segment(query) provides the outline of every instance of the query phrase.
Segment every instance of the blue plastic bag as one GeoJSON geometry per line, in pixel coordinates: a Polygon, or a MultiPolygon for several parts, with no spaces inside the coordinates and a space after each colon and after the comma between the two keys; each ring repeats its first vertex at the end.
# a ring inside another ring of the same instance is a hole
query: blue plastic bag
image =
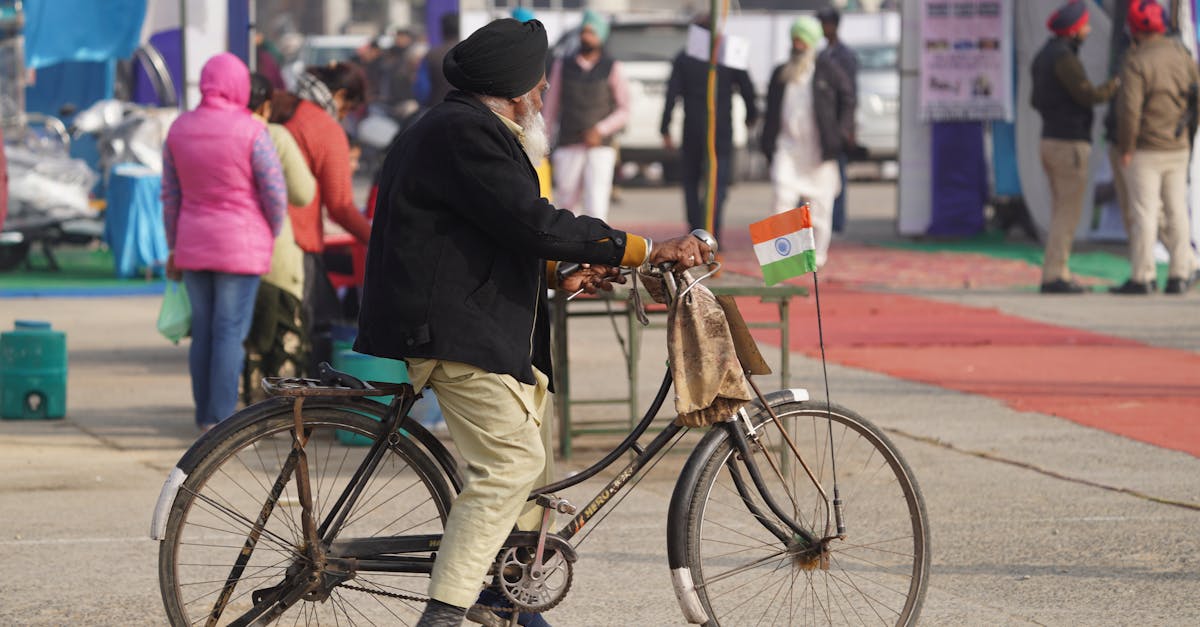
{"type": "Polygon", "coordinates": [[[162,335],[173,343],[178,344],[179,340],[188,335],[190,331],[191,317],[192,312],[186,289],[177,281],[167,281],[157,323],[157,329],[162,335]]]}

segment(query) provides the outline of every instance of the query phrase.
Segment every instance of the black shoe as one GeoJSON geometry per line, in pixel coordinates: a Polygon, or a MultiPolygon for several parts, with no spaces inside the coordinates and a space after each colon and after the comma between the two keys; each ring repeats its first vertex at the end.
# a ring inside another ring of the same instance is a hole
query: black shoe
{"type": "Polygon", "coordinates": [[[1074,280],[1060,279],[1054,281],[1041,283],[1040,292],[1044,294],[1076,294],[1083,293],[1088,290],[1074,280]]]}
{"type": "MultiPolygon", "coordinates": [[[[506,626],[510,624],[512,604],[502,593],[493,588],[485,588],[478,597],[476,603],[467,611],[466,618],[486,627],[497,626],[506,626]],[[505,611],[505,607],[510,611],[505,611]]],[[[519,612],[517,624],[523,627],[550,627],[549,623],[539,613],[519,612]]]]}
{"type": "Polygon", "coordinates": [[[1186,279],[1174,277],[1169,277],[1165,287],[1164,293],[1169,294],[1185,294],[1191,287],[1191,283],[1186,279]]]}
{"type": "Polygon", "coordinates": [[[1126,282],[1119,286],[1109,288],[1109,292],[1113,294],[1146,295],[1152,293],[1153,288],[1149,282],[1139,282],[1131,280],[1127,280],[1126,282]]]}

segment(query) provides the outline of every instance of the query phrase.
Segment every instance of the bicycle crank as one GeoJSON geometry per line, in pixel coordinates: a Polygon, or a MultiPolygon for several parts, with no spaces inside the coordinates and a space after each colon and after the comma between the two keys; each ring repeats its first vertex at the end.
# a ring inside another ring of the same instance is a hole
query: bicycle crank
{"type": "Polygon", "coordinates": [[[573,577],[573,565],[560,551],[548,550],[543,554],[540,573],[535,573],[535,550],[531,547],[511,547],[504,552],[500,561],[500,575],[498,579],[501,591],[514,605],[518,611],[538,613],[547,611],[561,602],[569,591],[573,577]]]}

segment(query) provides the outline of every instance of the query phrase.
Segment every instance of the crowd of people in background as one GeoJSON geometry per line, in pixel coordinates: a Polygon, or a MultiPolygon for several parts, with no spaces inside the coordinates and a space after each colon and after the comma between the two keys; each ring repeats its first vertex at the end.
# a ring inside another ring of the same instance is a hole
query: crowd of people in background
{"type": "MultiPolygon", "coordinates": [[[[390,117],[402,132],[454,90],[443,69],[447,54],[459,41],[459,15],[451,13],[440,19],[441,43],[431,49],[410,30],[395,30],[388,39],[372,38],[349,60],[306,69],[285,86],[282,58],[268,40],[256,38],[255,75],[233,55],[215,56],[205,68],[204,102],[175,125],[165,148],[164,197],[172,276],[183,280],[197,309],[190,356],[197,424],[203,430],[234,411],[240,381],[245,393],[257,377],[284,374],[316,376],[318,363],[332,361],[334,327],[353,324],[353,314],[329,280],[329,270],[340,263],[326,252],[325,224],[332,221],[364,247],[371,238],[371,212],[357,205],[352,190],[359,149],[346,129],[369,112],[390,117]],[[220,118],[223,134],[207,137],[195,130],[199,119],[220,118]],[[246,248],[237,254],[214,246],[215,254],[197,253],[199,243],[213,241],[246,248]],[[219,195],[203,175],[211,171],[223,173],[222,184],[236,193],[219,195]],[[255,151],[234,155],[237,142],[252,142],[255,151]],[[235,209],[237,221],[221,223],[235,209]]],[[[774,71],[761,148],[772,165],[776,212],[809,202],[823,264],[832,232],[836,229],[835,202],[844,187],[839,164],[854,145],[854,56],[837,39],[838,12],[828,9],[815,18],[800,18],[791,30],[793,45],[789,59],[774,71]],[[822,35],[829,41],[823,53],[816,53],[822,35]]],[[[578,26],[578,46],[561,57],[547,58],[543,113],[522,123],[526,146],[542,140],[553,163],[530,153],[547,197],[573,212],[607,220],[618,156],[616,139],[630,117],[630,89],[622,65],[605,51],[611,18],[588,10],[578,26]]],[[[745,101],[747,127],[754,127],[760,118],[754,86],[746,70],[718,66],[714,220],[708,223],[706,96],[708,63],[680,51],[673,63],[662,119],[663,143],[675,149],[668,130],[676,103],[682,99],[684,128],[680,153],[687,224],[721,233],[721,214],[732,172],[732,98],[736,94],[745,101]]],[[[513,14],[518,23],[535,19],[526,8],[513,14]]],[[[694,22],[710,29],[707,16],[694,22]]]]}

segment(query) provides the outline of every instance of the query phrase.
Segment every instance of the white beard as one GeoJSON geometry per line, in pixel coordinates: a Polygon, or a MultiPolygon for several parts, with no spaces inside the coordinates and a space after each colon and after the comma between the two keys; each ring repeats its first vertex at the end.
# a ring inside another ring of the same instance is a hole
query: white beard
{"type": "Polygon", "coordinates": [[[517,120],[517,124],[522,127],[521,144],[531,163],[536,167],[549,155],[549,142],[545,120],[541,113],[535,111],[532,102],[527,102],[527,111],[531,112],[517,120]]]}
{"type": "Polygon", "coordinates": [[[803,80],[813,69],[817,54],[815,48],[809,47],[804,53],[796,54],[793,53],[783,71],[782,77],[785,82],[798,82],[803,80]]]}

